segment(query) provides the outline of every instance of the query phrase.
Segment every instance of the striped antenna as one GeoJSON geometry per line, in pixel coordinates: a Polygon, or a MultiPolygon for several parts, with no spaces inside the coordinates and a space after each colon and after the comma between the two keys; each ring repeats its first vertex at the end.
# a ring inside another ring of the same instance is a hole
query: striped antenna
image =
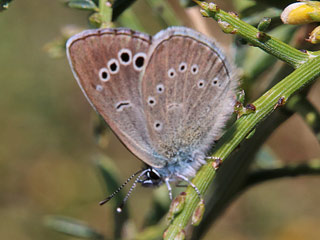
{"type": "Polygon", "coordinates": [[[129,183],[132,179],[133,178],[138,174],[142,172],[142,171],[144,172],[146,171],[142,169],[135,173],[126,180],[120,187],[109,196],[105,199],[99,202],[99,205],[102,205],[106,203],[114,197],[125,185],[129,183]]]}
{"type": "Polygon", "coordinates": [[[135,188],[137,184],[140,180],[141,177],[146,173],[152,171],[149,167],[148,169],[143,170],[142,172],[140,171],[141,173],[136,179],[129,190],[127,194],[123,200],[121,204],[117,209],[117,212],[122,212],[123,207],[125,203],[131,194],[132,192],[135,188]]]}

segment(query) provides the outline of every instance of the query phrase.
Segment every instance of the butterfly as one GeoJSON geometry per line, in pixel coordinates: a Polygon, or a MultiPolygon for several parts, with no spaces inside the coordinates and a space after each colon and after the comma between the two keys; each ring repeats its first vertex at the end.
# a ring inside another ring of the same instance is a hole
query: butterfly
{"type": "Polygon", "coordinates": [[[206,163],[206,157],[214,142],[219,138],[226,123],[233,111],[235,100],[235,91],[238,85],[238,80],[235,74],[234,68],[227,60],[215,41],[191,29],[184,27],[171,27],[152,36],[125,28],[86,30],[70,38],[67,43],[67,57],[74,75],[79,85],[90,104],[105,120],[116,135],[128,149],[148,166],[130,177],[115,193],[105,200],[101,204],[107,201],[135,176],[137,176],[124,202],[138,182],[145,186],[158,186],[165,183],[172,198],[170,182],[187,181],[199,192],[189,179],[193,177],[201,166],[206,163]]]}

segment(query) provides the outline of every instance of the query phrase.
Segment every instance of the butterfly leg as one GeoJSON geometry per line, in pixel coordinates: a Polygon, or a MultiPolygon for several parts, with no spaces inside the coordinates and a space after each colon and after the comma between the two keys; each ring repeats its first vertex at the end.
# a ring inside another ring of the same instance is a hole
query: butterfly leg
{"type": "Polygon", "coordinates": [[[198,188],[186,177],[177,173],[176,172],[176,176],[182,180],[187,182],[196,192],[199,198],[202,199],[201,193],[200,192],[198,188]]]}
{"type": "Polygon", "coordinates": [[[169,182],[169,178],[165,178],[165,183],[167,187],[169,195],[170,200],[172,200],[172,190],[171,186],[169,182]]]}

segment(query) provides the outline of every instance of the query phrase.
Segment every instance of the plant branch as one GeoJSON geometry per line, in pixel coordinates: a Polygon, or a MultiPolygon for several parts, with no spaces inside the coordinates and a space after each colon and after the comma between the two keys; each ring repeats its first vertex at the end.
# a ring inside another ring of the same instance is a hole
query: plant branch
{"type": "Polygon", "coordinates": [[[304,96],[300,94],[292,97],[286,106],[286,109],[291,110],[289,111],[297,112],[304,120],[313,131],[316,136],[317,139],[320,143],[320,114],[310,101],[304,96]]]}
{"type": "Polygon", "coordinates": [[[225,210],[236,197],[240,194],[244,184],[246,181],[248,173],[258,151],[260,151],[261,147],[266,140],[274,131],[279,126],[290,117],[293,115],[289,112],[285,111],[276,111],[272,114],[271,114],[267,121],[263,121],[256,129],[254,135],[242,142],[240,147],[223,163],[214,180],[212,186],[208,189],[206,199],[207,203],[205,212],[202,223],[192,231],[192,240],[201,239],[201,238],[217,219],[225,210]]]}
{"type": "Polygon", "coordinates": [[[320,173],[320,159],[312,159],[306,163],[300,164],[289,164],[285,166],[277,168],[271,169],[265,169],[257,170],[253,172],[249,173],[249,174],[245,183],[243,187],[243,190],[248,188],[252,186],[263,182],[280,178],[289,177],[294,177],[302,175],[319,175],[320,173]]]}
{"type": "Polygon", "coordinates": [[[215,4],[196,1],[202,9],[202,13],[204,16],[211,17],[217,21],[221,27],[223,31],[229,33],[236,34],[240,36],[252,45],[260,48],[266,52],[287,63],[293,67],[296,68],[303,64],[310,58],[315,56],[310,52],[306,53],[298,50],[271,36],[265,33],[260,31],[254,27],[243,21],[233,14],[228,13],[218,8],[215,4]]]}
{"type": "Polygon", "coordinates": [[[112,9],[110,4],[109,1],[105,0],[99,0],[99,11],[100,19],[101,23],[100,28],[112,27],[112,21],[111,23],[112,13],[112,9]]]}
{"type": "MultiPolygon", "coordinates": [[[[308,84],[313,80],[320,75],[320,56],[309,58],[310,55],[301,52],[280,41],[270,37],[268,41],[263,43],[257,39],[256,35],[259,31],[253,27],[243,22],[237,18],[220,10],[219,13],[208,11],[216,20],[228,21],[228,24],[233,24],[237,28],[237,33],[250,42],[288,63],[293,66],[298,68],[253,103],[256,108],[256,112],[243,116],[237,120],[220,140],[213,155],[215,157],[219,157],[224,161],[249,133],[254,130],[257,124],[270,114],[280,105],[284,104],[289,97],[304,86],[308,84]]],[[[165,239],[173,239],[183,231],[197,206],[199,199],[193,188],[189,186],[186,191],[187,195],[185,206],[181,213],[171,222],[165,234],[165,239]]],[[[215,171],[210,162],[200,169],[193,180],[194,183],[202,194],[206,192],[215,176],[215,171]]]]}
{"type": "MultiPolygon", "coordinates": [[[[213,156],[222,158],[224,161],[230,154],[255,127],[260,122],[267,116],[272,113],[278,104],[280,98],[284,102],[294,93],[320,75],[320,56],[309,60],[304,64],[268,91],[252,104],[257,108],[255,112],[242,117],[231,126],[219,142],[213,155],[213,156]]],[[[179,233],[187,224],[198,203],[198,197],[193,188],[188,187],[187,192],[187,198],[184,210],[176,217],[169,227],[166,236],[169,239],[179,233]]],[[[201,168],[193,181],[203,195],[206,192],[216,173],[210,163],[201,168]]]]}

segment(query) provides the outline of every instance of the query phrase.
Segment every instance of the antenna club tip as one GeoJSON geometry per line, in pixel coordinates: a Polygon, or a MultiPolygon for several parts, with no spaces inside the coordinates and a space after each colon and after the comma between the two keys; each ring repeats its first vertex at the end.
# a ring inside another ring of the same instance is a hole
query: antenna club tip
{"type": "Polygon", "coordinates": [[[119,207],[115,210],[119,213],[123,212],[122,211],[122,208],[119,207]]]}
{"type": "Polygon", "coordinates": [[[110,199],[106,199],[99,202],[100,207],[101,206],[108,202],[109,200],[110,199]]]}

